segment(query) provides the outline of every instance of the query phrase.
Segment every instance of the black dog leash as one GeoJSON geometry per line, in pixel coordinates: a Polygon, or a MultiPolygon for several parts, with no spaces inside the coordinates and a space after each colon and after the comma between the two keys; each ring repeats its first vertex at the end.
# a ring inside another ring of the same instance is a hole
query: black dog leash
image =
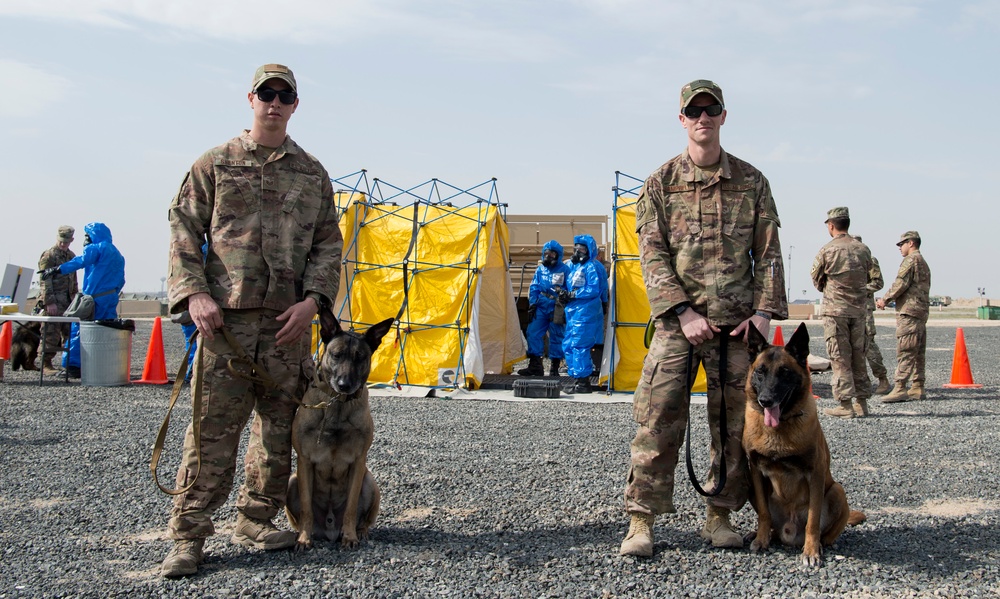
{"type": "Polygon", "coordinates": [[[725,451],[728,434],[725,391],[728,366],[728,343],[733,327],[720,327],[720,354],[719,373],[722,395],[719,430],[720,434],[720,457],[721,463],[718,481],[712,491],[705,491],[698,482],[694,469],[691,457],[691,421],[690,396],[693,383],[694,345],[690,343],[687,357],[686,378],[689,399],[686,440],[686,465],[690,481],[697,492],[701,495],[707,497],[715,497],[721,493],[726,483],[727,464],[725,451]]]}

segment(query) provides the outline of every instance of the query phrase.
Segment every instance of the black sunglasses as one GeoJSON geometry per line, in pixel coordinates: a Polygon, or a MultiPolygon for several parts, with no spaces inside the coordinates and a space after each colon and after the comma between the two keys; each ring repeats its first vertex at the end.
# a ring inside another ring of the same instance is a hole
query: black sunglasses
{"type": "Polygon", "coordinates": [[[719,116],[722,112],[724,108],[722,104],[712,104],[707,106],[688,106],[683,109],[683,114],[687,117],[693,119],[698,118],[705,112],[712,117],[719,116]]]}
{"type": "Polygon", "coordinates": [[[267,103],[272,102],[277,97],[282,104],[289,105],[293,104],[297,97],[297,93],[293,91],[279,91],[265,87],[261,87],[256,90],[256,94],[260,101],[267,103]]]}

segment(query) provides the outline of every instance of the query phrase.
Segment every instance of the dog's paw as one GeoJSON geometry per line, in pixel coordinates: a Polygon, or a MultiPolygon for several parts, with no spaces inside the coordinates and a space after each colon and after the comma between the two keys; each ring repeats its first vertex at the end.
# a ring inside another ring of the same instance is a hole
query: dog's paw
{"type": "Polygon", "coordinates": [[[341,547],[348,549],[353,549],[357,548],[361,544],[356,534],[349,534],[344,533],[341,538],[341,547]]]}
{"type": "Polygon", "coordinates": [[[312,541],[310,536],[304,533],[300,533],[297,539],[295,547],[295,552],[301,552],[306,551],[312,548],[312,541]]]}
{"type": "Polygon", "coordinates": [[[769,540],[767,539],[754,538],[750,545],[750,551],[756,553],[760,553],[769,551],[769,540]]]}
{"type": "Polygon", "coordinates": [[[822,564],[822,558],[819,552],[811,553],[804,552],[799,556],[798,561],[801,566],[813,568],[818,567],[822,564]]]}

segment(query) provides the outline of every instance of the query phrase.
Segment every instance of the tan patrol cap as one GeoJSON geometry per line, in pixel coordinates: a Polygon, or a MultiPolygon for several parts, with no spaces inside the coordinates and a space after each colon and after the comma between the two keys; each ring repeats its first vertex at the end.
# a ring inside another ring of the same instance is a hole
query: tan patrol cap
{"type": "Polygon", "coordinates": [[[61,242],[72,242],[74,239],[75,229],[71,226],[67,226],[66,225],[58,227],[57,239],[61,242]]]}
{"type": "Polygon", "coordinates": [[[680,109],[683,110],[690,103],[693,98],[702,93],[707,93],[717,100],[721,105],[725,106],[721,88],[715,83],[709,80],[695,80],[682,87],[680,95],[680,109]]]}
{"type": "Polygon", "coordinates": [[[831,209],[827,213],[827,217],[825,223],[829,221],[836,218],[850,218],[849,211],[848,207],[836,207],[831,209]]]}
{"type": "Polygon", "coordinates": [[[273,63],[260,66],[256,71],[252,83],[251,92],[256,91],[259,86],[267,80],[276,78],[285,81],[290,87],[291,91],[297,91],[296,82],[292,71],[286,66],[280,64],[273,63]]]}
{"type": "Polygon", "coordinates": [[[900,246],[904,243],[909,240],[916,240],[919,242],[921,238],[918,232],[912,230],[908,231],[901,235],[900,240],[896,245],[900,246]]]}

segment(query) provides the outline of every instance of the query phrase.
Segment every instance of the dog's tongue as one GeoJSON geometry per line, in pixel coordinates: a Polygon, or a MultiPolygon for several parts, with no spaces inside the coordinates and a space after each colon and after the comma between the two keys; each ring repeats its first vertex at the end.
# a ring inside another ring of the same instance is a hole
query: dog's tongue
{"type": "Polygon", "coordinates": [[[772,407],[764,408],[764,413],[765,425],[774,428],[776,428],[779,424],[781,412],[780,406],[774,406],[772,407]]]}

